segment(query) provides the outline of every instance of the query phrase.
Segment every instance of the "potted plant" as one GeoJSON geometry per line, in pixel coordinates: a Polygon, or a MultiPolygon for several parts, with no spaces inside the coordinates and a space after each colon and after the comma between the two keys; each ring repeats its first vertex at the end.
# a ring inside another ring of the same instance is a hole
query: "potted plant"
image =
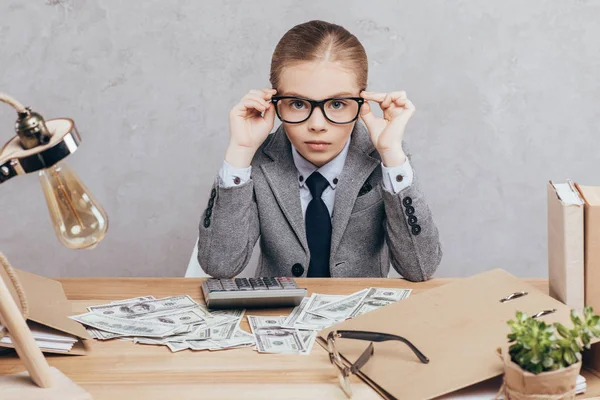
{"type": "Polygon", "coordinates": [[[583,319],[577,311],[571,309],[571,321],[574,326],[570,329],[559,323],[548,324],[543,321],[531,317],[521,312],[516,312],[516,319],[507,321],[512,330],[508,335],[510,347],[502,349],[501,353],[504,361],[504,380],[502,392],[507,400],[519,400],[540,398],[549,399],[574,399],[576,383],[581,367],[582,352],[584,348],[590,348],[590,343],[593,337],[600,337],[600,316],[594,314],[592,307],[586,306],[583,311],[583,319]]]}

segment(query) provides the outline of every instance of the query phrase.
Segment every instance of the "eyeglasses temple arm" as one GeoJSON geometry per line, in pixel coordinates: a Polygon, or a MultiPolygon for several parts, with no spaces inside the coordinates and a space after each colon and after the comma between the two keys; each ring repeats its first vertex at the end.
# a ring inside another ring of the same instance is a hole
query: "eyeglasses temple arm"
{"type": "Polygon", "coordinates": [[[356,362],[351,365],[351,373],[355,373],[363,367],[371,357],[373,355],[374,351],[374,347],[372,341],[367,348],[356,361],[356,362]]]}
{"type": "Polygon", "coordinates": [[[349,331],[341,330],[336,332],[343,338],[346,338],[376,342],[380,342],[392,340],[397,340],[402,342],[406,344],[413,352],[419,359],[423,363],[428,363],[429,359],[415,346],[408,340],[401,336],[383,333],[363,331],[349,331]]]}

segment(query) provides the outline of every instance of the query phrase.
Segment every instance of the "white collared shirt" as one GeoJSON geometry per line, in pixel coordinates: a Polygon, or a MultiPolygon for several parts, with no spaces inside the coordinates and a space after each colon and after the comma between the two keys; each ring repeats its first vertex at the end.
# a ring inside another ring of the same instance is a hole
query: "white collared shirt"
{"type": "MultiPolygon", "coordinates": [[[[292,149],[293,160],[298,172],[298,178],[303,216],[305,215],[307,207],[312,198],[310,191],[305,184],[306,180],[316,170],[328,180],[329,186],[323,191],[322,198],[328,209],[330,216],[332,216],[335,198],[335,190],[340,176],[344,166],[350,143],[350,137],[340,153],[332,160],[319,168],[300,155],[293,145],[291,145],[292,149]]],[[[383,184],[385,189],[393,193],[398,193],[412,184],[414,174],[408,158],[402,165],[395,167],[386,167],[382,162],[381,164],[383,175],[383,184]],[[403,177],[400,182],[395,178],[399,175],[403,177]]],[[[251,167],[243,168],[234,168],[224,161],[219,173],[220,187],[230,187],[242,185],[250,179],[251,167]]]]}

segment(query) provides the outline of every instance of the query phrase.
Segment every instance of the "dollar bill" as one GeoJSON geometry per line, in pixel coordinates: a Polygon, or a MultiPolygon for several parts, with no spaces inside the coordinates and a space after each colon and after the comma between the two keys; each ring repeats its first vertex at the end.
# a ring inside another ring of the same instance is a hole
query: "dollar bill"
{"type": "Polygon", "coordinates": [[[124,336],[164,337],[169,335],[178,334],[188,330],[187,326],[169,324],[160,322],[120,318],[109,315],[104,315],[93,312],[68,317],[83,324],[90,327],[124,336]]]}
{"type": "Polygon", "coordinates": [[[276,317],[248,316],[248,320],[256,342],[257,350],[262,353],[293,353],[300,354],[305,351],[304,342],[301,337],[298,330],[281,327],[286,317],[276,317]]]}
{"type": "MultiPolygon", "coordinates": [[[[87,327],[86,329],[88,333],[93,338],[101,340],[105,340],[114,338],[120,336],[120,335],[104,332],[100,330],[93,328],[87,327]]],[[[110,304],[117,304],[132,303],[142,301],[155,299],[155,297],[150,295],[148,296],[143,296],[139,297],[120,300],[109,303],[110,304]]],[[[87,308],[88,311],[91,312],[93,306],[87,308]]]]}
{"type": "Polygon", "coordinates": [[[210,338],[216,341],[227,340],[233,338],[238,328],[239,322],[236,321],[232,323],[222,324],[218,326],[210,328],[210,338]]]}
{"type": "Polygon", "coordinates": [[[156,321],[166,323],[185,325],[201,325],[206,324],[207,319],[212,319],[212,316],[208,315],[199,307],[195,307],[191,308],[171,310],[165,312],[148,314],[137,319],[141,320],[156,321]]]}
{"type": "Polygon", "coordinates": [[[283,324],[283,326],[288,327],[293,327],[302,313],[308,303],[308,302],[310,298],[308,297],[304,297],[306,298],[303,298],[300,304],[293,309],[289,315],[285,320],[283,324]]]}
{"type": "MultiPolygon", "coordinates": [[[[183,325],[190,326],[189,332],[193,330],[192,327],[195,325],[206,325],[205,315],[196,307],[192,308],[177,310],[173,310],[157,314],[153,313],[142,316],[136,319],[147,321],[177,325],[183,325]]],[[[107,340],[123,336],[119,334],[96,330],[93,333],[97,339],[103,340],[107,340]]]]}
{"type": "Polygon", "coordinates": [[[255,337],[257,350],[262,353],[293,353],[298,354],[305,350],[304,347],[303,342],[300,337],[297,330],[285,329],[256,328],[255,337]]]}
{"type": "Polygon", "coordinates": [[[381,288],[370,288],[366,295],[350,314],[348,318],[354,318],[358,316],[377,309],[408,297],[412,291],[411,289],[381,288]]]}
{"type": "Polygon", "coordinates": [[[154,340],[163,344],[177,342],[184,342],[190,340],[205,340],[211,338],[211,333],[210,329],[206,329],[201,326],[192,330],[192,331],[180,334],[168,336],[160,339],[154,340]]]}
{"type": "MultiPolygon", "coordinates": [[[[274,317],[252,316],[247,316],[251,329],[254,334],[254,329],[262,328],[277,329],[289,330],[292,328],[286,328],[284,324],[286,320],[286,316],[274,317]]],[[[298,330],[294,329],[302,341],[304,349],[298,353],[305,355],[310,354],[317,335],[317,331],[309,330],[298,330]]]]}
{"type": "Polygon", "coordinates": [[[312,350],[315,341],[318,333],[317,331],[301,330],[297,331],[300,337],[303,342],[304,350],[300,352],[300,354],[307,355],[309,355],[312,350]]]}
{"type": "Polygon", "coordinates": [[[192,298],[186,295],[180,296],[173,296],[160,299],[156,299],[123,303],[109,304],[89,307],[89,311],[99,314],[121,318],[138,318],[153,313],[157,313],[172,310],[200,306],[192,298]]]}
{"type": "Polygon", "coordinates": [[[170,342],[166,343],[166,345],[172,352],[176,352],[188,349],[191,346],[186,342],[170,342]]]}
{"type": "Polygon", "coordinates": [[[338,300],[312,309],[307,311],[308,313],[333,320],[340,321],[348,318],[352,312],[363,300],[369,294],[369,289],[364,289],[338,300]]]}
{"type": "Polygon", "coordinates": [[[305,306],[297,318],[292,326],[286,324],[286,326],[298,329],[315,330],[321,330],[337,323],[339,321],[328,318],[312,314],[310,312],[317,308],[318,308],[343,298],[346,296],[334,295],[312,294],[305,306]]]}
{"type": "Polygon", "coordinates": [[[271,317],[273,316],[254,316],[248,315],[247,317],[252,333],[254,333],[255,329],[262,328],[275,328],[282,329],[284,322],[286,318],[285,316],[271,317]]]}
{"type": "Polygon", "coordinates": [[[215,349],[219,348],[216,344],[208,340],[190,340],[185,342],[191,350],[196,351],[215,349]]]}
{"type": "Polygon", "coordinates": [[[157,299],[153,296],[151,295],[147,296],[142,296],[134,298],[119,300],[110,302],[110,304],[120,304],[124,303],[137,302],[149,300],[153,300],[157,299]]]}
{"type": "Polygon", "coordinates": [[[215,346],[209,348],[209,350],[218,350],[236,348],[250,346],[255,344],[255,340],[254,335],[248,333],[238,328],[232,338],[223,340],[215,340],[211,339],[207,340],[215,345],[215,346]]]}

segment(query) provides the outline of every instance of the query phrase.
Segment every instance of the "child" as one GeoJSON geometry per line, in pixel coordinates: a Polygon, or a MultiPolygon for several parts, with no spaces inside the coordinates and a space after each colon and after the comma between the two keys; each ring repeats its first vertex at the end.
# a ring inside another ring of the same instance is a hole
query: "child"
{"type": "Polygon", "coordinates": [[[199,227],[198,260],[205,272],[216,278],[230,278],[240,273],[248,264],[256,241],[260,238],[261,257],[255,276],[334,277],[387,277],[391,265],[405,278],[412,281],[429,280],[443,258],[438,231],[410,163],[410,157],[403,140],[405,126],[416,109],[404,92],[376,93],[366,91],[368,66],[365,50],[356,37],[340,26],[321,21],[311,21],[294,27],[281,38],[272,57],[270,79],[273,89],[250,90],[229,114],[230,138],[223,165],[215,182],[199,227]],[[385,114],[381,119],[372,114],[368,101],[377,102],[385,114]],[[276,114],[283,124],[271,135],[276,114]]]}

